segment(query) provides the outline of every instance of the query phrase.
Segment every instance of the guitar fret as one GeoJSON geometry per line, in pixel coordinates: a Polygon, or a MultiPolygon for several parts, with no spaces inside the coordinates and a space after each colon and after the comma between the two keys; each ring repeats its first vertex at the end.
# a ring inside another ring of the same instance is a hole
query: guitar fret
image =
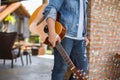
{"type": "Polygon", "coordinates": [[[71,69],[74,65],[73,62],[71,60],[62,46],[59,42],[57,42],[56,47],[59,52],[63,58],[67,63],[70,67],[71,69]]]}
{"type": "Polygon", "coordinates": [[[85,78],[83,73],[83,75],[82,76],[82,71],[78,70],[75,72],[73,72],[77,69],[76,68],[71,60],[62,46],[59,42],[57,42],[56,47],[56,48],[61,55],[64,60],[66,61],[69,66],[69,67],[74,74],[75,78],[78,80],[87,80],[86,76],[85,78]],[[77,71],[77,75],[76,73],[77,71]],[[78,77],[78,75],[79,75],[79,76],[78,77]]]}

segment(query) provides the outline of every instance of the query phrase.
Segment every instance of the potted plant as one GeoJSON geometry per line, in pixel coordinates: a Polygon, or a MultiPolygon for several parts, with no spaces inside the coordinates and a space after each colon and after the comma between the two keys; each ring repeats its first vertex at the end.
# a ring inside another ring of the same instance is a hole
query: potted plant
{"type": "Polygon", "coordinates": [[[8,30],[8,23],[12,23],[10,24],[14,25],[16,21],[15,17],[10,14],[8,15],[7,16],[3,21],[2,23],[1,21],[1,25],[0,30],[2,32],[7,32],[8,30]]]}

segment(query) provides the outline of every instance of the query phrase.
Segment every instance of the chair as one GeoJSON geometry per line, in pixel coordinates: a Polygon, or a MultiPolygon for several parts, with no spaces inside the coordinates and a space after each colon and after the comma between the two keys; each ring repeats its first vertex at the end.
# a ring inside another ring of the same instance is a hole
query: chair
{"type": "Polygon", "coordinates": [[[23,62],[23,60],[21,52],[21,48],[18,46],[13,48],[13,46],[17,36],[17,32],[12,32],[8,33],[4,32],[0,32],[0,59],[3,59],[4,60],[4,64],[5,64],[5,60],[11,60],[11,68],[15,67],[14,66],[14,61],[13,60],[18,58],[19,56],[21,59],[22,65],[24,65],[23,62]],[[17,49],[18,49],[18,51],[13,51],[17,49]]]}
{"type": "Polygon", "coordinates": [[[28,60],[30,61],[30,65],[32,63],[31,56],[27,49],[28,48],[26,44],[25,39],[22,33],[19,33],[18,36],[19,42],[20,42],[24,43],[20,46],[23,47],[23,55],[27,56],[26,57],[26,64],[28,64],[28,60]],[[29,59],[28,58],[29,56],[29,59]]]}
{"type": "Polygon", "coordinates": [[[31,56],[29,52],[28,53],[27,48],[25,48],[23,52],[23,53],[26,57],[26,62],[28,65],[28,58],[29,56],[30,65],[32,63],[31,56]]]}

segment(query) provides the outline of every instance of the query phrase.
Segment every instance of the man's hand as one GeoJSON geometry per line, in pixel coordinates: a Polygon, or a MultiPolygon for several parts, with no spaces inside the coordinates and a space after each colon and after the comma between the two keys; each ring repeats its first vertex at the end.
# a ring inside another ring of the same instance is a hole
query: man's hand
{"type": "Polygon", "coordinates": [[[48,40],[52,46],[53,47],[57,46],[56,45],[56,42],[61,42],[61,39],[57,33],[56,34],[55,27],[55,20],[51,18],[48,18],[47,21],[49,31],[48,36],[48,40]]]}
{"type": "Polygon", "coordinates": [[[52,46],[53,47],[55,47],[56,46],[56,42],[61,42],[61,40],[60,36],[56,33],[53,34],[48,36],[48,39],[50,43],[52,46]]]}
{"type": "Polygon", "coordinates": [[[89,43],[89,41],[87,37],[85,37],[86,45],[86,47],[89,43]]]}

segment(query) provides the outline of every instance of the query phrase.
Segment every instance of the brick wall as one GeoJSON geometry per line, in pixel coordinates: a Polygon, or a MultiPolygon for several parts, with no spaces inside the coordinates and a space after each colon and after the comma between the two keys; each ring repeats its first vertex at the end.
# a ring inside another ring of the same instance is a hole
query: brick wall
{"type": "Polygon", "coordinates": [[[88,47],[89,59],[90,64],[89,67],[89,80],[120,80],[120,60],[119,60],[114,57],[116,53],[120,53],[120,0],[89,0],[88,11],[88,38],[90,39],[90,43],[88,47]]]}

